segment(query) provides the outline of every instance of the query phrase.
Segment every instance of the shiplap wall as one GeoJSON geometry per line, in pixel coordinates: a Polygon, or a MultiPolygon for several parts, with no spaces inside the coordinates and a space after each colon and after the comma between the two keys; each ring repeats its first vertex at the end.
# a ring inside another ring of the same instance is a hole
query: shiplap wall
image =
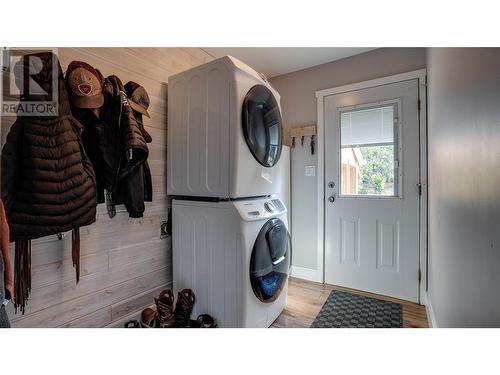
{"type": "MultiPolygon", "coordinates": [[[[143,219],[131,219],[123,206],[117,207],[117,214],[112,220],[108,217],[104,203],[98,206],[97,223],[81,229],[81,278],[77,286],[71,259],[71,232],[61,241],[52,236],[32,241],[32,291],[24,316],[14,313],[13,306],[9,305],[8,312],[14,327],[93,327],[120,326],[129,319],[138,316],[142,309],[153,302],[153,297],[163,289],[172,285],[171,238],[160,239],[160,223],[167,220],[168,202],[166,195],[167,80],[169,76],[211,60],[212,56],[198,48],[60,48],[58,54],[64,72],[72,60],[85,61],[101,71],[105,76],[115,74],[125,83],[131,80],[145,86],[151,101],[150,112],[151,118],[144,117],[144,124],[154,140],[149,146],[149,163],[152,171],[154,201],[146,204],[146,209],[143,219]]],[[[15,119],[3,117],[1,121],[1,142],[3,147],[9,128],[15,119]]]]}

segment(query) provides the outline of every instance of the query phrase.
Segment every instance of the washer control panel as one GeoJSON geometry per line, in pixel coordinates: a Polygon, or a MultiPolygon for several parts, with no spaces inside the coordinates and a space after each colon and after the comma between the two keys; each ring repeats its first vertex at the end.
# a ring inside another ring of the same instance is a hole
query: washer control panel
{"type": "Polygon", "coordinates": [[[243,220],[250,221],[261,220],[270,218],[275,217],[287,212],[286,208],[282,201],[278,198],[261,198],[259,199],[246,200],[238,201],[234,201],[233,203],[240,215],[243,220]]]}

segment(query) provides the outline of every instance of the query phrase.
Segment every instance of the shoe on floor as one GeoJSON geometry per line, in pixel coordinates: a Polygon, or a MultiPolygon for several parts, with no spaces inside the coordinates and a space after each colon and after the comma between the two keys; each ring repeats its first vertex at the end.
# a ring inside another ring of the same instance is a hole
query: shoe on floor
{"type": "Polygon", "coordinates": [[[149,308],[144,309],[141,314],[141,320],[140,322],[142,326],[141,328],[157,328],[158,326],[158,318],[157,320],[158,315],[157,311],[153,310],[154,309],[147,307],[149,308]]]}
{"type": "Polygon", "coordinates": [[[159,326],[162,328],[176,327],[175,326],[176,321],[174,313],[174,295],[170,289],[166,289],[161,292],[158,298],[155,298],[155,302],[157,309],[158,315],[157,317],[159,326]]]}
{"type": "Polygon", "coordinates": [[[130,320],[124,324],[124,328],[142,328],[141,325],[141,323],[137,320],[130,320]]]}
{"type": "Polygon", "coordinates": [[[217,326],[213,317],[208,314],[202,314],[197,317],[197,321],[200,323],[200,327],[203,328],[216,328],[217,326]]]}
{"type": "Polygon", "coordinates": [[[131,320],[127,322],[124,325],[125,328],[151,328],[151,327],[137,320],[131,320]]]}
{"type": "Polygon", "coordinates": [[[176,325],[179,327],[187,327],[190,323],[190,319],[194,305],[195,301],[195,296],[194,292],[190,289],[184,289],[179,291],[175,308],[174,312],[176,325]]]}
{"type": "Polygon", "coordinates": [[[197,320],[189,319],[187,323],[183,328],[202,328],[201,323],[197,320]]]}

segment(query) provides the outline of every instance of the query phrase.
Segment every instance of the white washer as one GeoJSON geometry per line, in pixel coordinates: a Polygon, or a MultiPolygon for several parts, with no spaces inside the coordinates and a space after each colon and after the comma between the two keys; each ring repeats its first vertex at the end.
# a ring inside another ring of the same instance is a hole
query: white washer
{"type": "Polygon", "coordinates": [[[168,81],[168,180],[167,191],[168,195],[185,196],[231,198],[255,197],[280,193],[279,170],[274,167],[280,158],[282,146],[282,126],[279,94],[253,69],[231,56],[226,56],[170,77],[168,81]]]}
{"type": "Polygon", "coordinates": [[[287,226],[286,209],[281,200],[277,198],[217,202],[173,200],[173,287],[175,291],[185,288],[193,289],[196,296],[193,319],[200,314],[207,313],[213,316],[221,327],[269,327],[285,307],[288,287],[288,279],[291,261],[291,245],[287,226]]]}

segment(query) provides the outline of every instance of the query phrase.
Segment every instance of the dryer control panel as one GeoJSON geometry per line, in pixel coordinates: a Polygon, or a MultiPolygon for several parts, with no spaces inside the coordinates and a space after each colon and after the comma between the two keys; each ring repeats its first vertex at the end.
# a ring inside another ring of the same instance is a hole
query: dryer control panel
{"type": "Polygon", "coordinates": [[[267,219],[274,217],[279,216],[287,212],[286,208],[282,201],[278,198],[261,198],[263,199],[258,199],[235,201],[233,203],[235,207],[238,211],[242,219],[246,221],[253,221],[267,219]]]}

